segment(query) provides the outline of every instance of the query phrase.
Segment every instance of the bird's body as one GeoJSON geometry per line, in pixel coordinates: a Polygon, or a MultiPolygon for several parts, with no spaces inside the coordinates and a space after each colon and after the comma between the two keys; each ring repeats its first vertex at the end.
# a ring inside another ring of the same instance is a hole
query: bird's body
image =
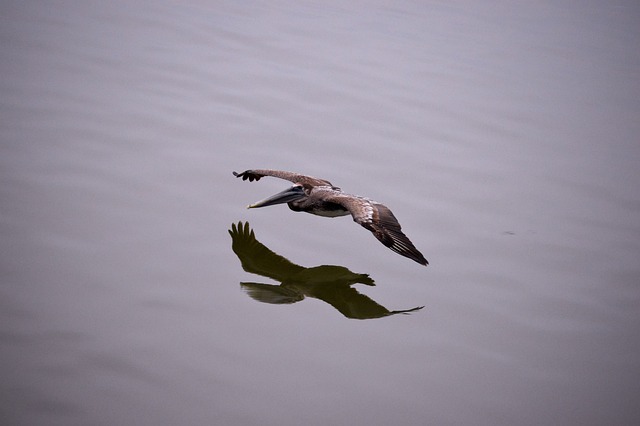
{"type": "Polygon", "coordinates": [[[349,210],[339,203],[336,197],[345,196],[340,190],[334,187],[322,186],[311,187],[308,197],[293,201],[288,203],[289,207],[294,211],[301,211],[325,217],[338,217],[350,214],[349,210]]]}
{"type": "Polygon", "coordinates": [[[401,230],[401,226],[391,211],[384,205],[367,198],[345,193],[339,188],[332,185],[329,181],[295,173],[283,171],[262,169],[258,170],[250,170],[240,173],[232,173],[237,177],[250,181],[257,180],[265,176],[271,176],[291,181],[295,184],[286,190],[266,199],[248,206],[248,208],[257,208],[286,202],[292,211],[301,211],[325,217],[334,217],[352,215],[354,221],[373,233],[376,238],[392,250],[421,264],[426,266],[428,262],[401,230]]]}

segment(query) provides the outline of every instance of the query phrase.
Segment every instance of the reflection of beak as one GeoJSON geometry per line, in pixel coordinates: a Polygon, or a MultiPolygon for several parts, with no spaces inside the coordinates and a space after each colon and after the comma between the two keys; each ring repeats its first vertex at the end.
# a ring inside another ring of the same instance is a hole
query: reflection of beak
{"type": "Polygon", "coordinates": [[[257,202],[246,207],[249,208],[257,208],[262,207],[269,206],[282,203],[286,203],[300,199],[306,197],[304,190],[301,186],[296,185],[263,200],[257,202]]]}

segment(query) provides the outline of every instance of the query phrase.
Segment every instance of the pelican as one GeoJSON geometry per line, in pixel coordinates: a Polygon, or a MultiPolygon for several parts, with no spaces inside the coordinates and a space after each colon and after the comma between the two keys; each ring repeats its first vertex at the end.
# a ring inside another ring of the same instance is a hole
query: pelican
{"type": "Polygon", "coordinates": [[[428,262],[425,258],[402,231],[399,223],[389,208],[384,205],[364,197],[347,194],[326,180],[286,171],[262,169],[255,169],[238,173],[234,171],[233,175],[244,180],[257,181],[266,176],[276,177],[293,182],[293,186],[270,197],[247,206],[247,208],[256,208],[269,206],[286,202],[292,211],[301,211],[325,217],[337,217],[351,214],[354,221],[370,231],[380,242],[393,251],[418,263],[427,266],[428,262]]]}

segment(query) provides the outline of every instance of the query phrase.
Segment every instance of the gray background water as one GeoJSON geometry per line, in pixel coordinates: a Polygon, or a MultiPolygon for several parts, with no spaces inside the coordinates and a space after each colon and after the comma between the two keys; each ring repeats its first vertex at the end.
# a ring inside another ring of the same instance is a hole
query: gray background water
{"type": "Polygon", "coordinates": [[[569,424],[637,424],[640,420],[640,140],[640,8],[636,1],[580,2],[138,2],[3,2],[0,8],[0,252],[0,421],[3,425],[172,424],[262,425],[569,424]],[[257,303],[240,289],[240,281],[274,282],[245,272],[231,248],[230,225],[248,220],[260,242],[300,266],[339,265],[372,276],[377,286],[356,288],[390,310],[426,305],[420,312],[371,320],[352,320],[316,298],[282,306],[257,303]],[[286,188],[287,182],[267,178],[251,185],[230,175],[248,168],[280,168],[327,178],[348,192],[368,196],[390,206],[410,238],[432,263],[427,269],[388,250],[348,218],[327,219],[290,211],[284,206],[247,211],[243,206],[286,188]]]}

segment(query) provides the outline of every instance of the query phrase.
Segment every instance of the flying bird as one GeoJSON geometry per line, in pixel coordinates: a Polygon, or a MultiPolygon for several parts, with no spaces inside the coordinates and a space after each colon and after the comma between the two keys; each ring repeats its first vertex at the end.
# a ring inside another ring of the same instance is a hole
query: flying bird
{"type": "Polygon", "coordinates": [[[233,175],[244,180],[257,181],[266,176],[276,177],[287,180],[293,183],[291,187],[270,197],[247,206],[247,208],[256,208],[269,206],[286,202],[291,210],[305,212],[321,216],[332,217],[351,215],[354,221],[370,231],[383,244],[393,251],[418,263],[427,266],[428,262],[425,258],[402,231],[399,223],[389,208],[382,204],[361,196],[347,194],[326,180],[286,171],[262,169],[248,170],[241,173],[233,172],[233,175]]]}

